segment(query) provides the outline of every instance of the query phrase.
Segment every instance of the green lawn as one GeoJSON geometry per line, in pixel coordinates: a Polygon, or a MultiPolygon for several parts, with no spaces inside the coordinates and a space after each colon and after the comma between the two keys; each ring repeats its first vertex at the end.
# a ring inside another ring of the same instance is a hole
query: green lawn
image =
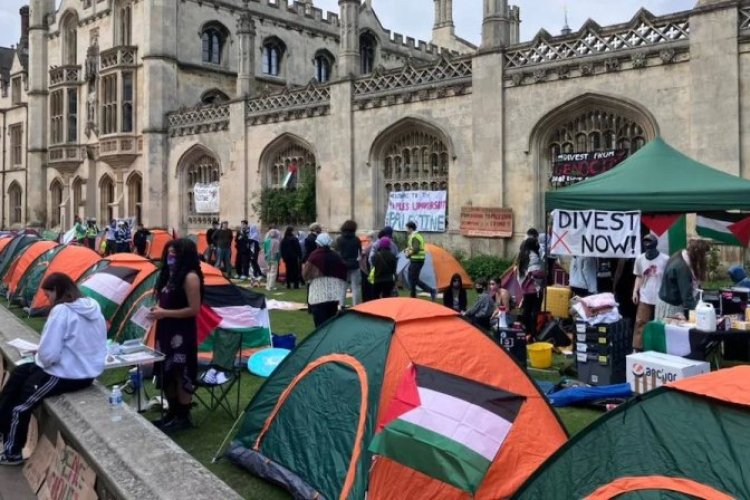
{"type": "MultiPolygon", "coordinates": [[[[290,498],[285,491],[266,482],[235,466],[224,459],[215,464],[211,463],[212,459],[234,422],[226,413],[217,410],[203,423],[190,430],[173,435],[174,441],[223,480],[245,498],[270,500],[290,498]]],[[[312,317],[305,311],[271,311],[271,323],[274,333],[295,333],[298,343],[308,336],[313,330],[312,317]]],[[[592,410],[573,408],[558,409],[558,414],[571,435],[575,434],[603,414],[592,410]]],[[[240,407],[245,408],[264,380],[246,372],[242,375],[240,407]]],[[[532,376],[541,380],[558,381],[561,373],[567,369],[572,362],[556,355],[554,370],[544,371],[534,371],[532,376]]],[[[306,289],[288,291],[280,288],[271,292],[260,290],[272,299],[305,303],[306,289]]],[[[107,386],[126,379],[126,369],[106,372],[99,380],[107,386]]],[[[41,331],[45,320],[37,318],[27,318],[25,313],[19,308],[13,308],[15,313],[37,331],[41,331]]],[[[200,422],[206,414],[202,407],[196,407],[193,412],[194,422],[200,422]]],[[[158,411],[144,415],[150,419],[158,419],[158,411]]]]}

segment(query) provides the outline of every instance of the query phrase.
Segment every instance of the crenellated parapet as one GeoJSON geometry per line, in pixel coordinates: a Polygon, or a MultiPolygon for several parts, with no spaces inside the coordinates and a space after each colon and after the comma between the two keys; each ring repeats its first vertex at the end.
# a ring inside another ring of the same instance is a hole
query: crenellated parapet
{"type": "Polygon", "coordinates": [[[433,99],[462,95],[470,90],[472,83],[472,59],[468,57],[456,58],[452,59],[444,55],[434,63],[421,66],[416,66],[409,64],[396,70],[388,71],[379,68],[371,75],[354,81],[354,101],[357,109],[363,109],[433,99]]]}
{"type": "Polygon", "coordinates": [[[331,96],[329,85],[318,85],[315,81],[311,81],[307,86],[297,89],[285,88],[281,93],[253,98],[246,101],[246,121],[248,125],[259,125],[281,121],[285,121],[325,115],[329,113],[331,96]]]}
{"type": "Polygon", "coordinates": [[[689,59],[690,37],[690,26],[689,13],[680,13],[658,17],[643,8],[627,23],[605,27],[589,20],[577,32],[562,36],[552,36],[544,30],[540,31],[532,41],[509,47],[504,56],[506,81],[513,85],[520,85],[614,72],[630,69],[638,69],[653,65],[677,63],[689,59]]]}
{"type": "Polygon", "coordinates": [[[181,136],[229,130],[230,108],[229,104],[223,104],[221,105],[198,106],[196,107],[183,109],[167,114],[167,125],[170,136],[181,136]]]}

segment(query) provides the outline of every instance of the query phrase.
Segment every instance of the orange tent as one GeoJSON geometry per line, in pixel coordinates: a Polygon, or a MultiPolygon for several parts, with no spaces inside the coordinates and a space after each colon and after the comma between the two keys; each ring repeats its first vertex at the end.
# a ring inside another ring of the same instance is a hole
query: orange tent
{"type": "Polygon", "coordinates": [[[172,236],[168,231],[160,229],[155,229],[150,231],[151,233],[146,252],[149,259],[154,260],[161,260],[165,248],[169,242],[173,240],[172,236]]]}
{"type": "Polygon", "coordinates": [[[33,243],[22,252],[11,265],[3,280],[3,284],[7,287],[7,291],[11,294],[15,293],[17,287],[20,280],[32,264],[43,254],[54,247],[58,246],[58,243],[51,241],[38,241],[33,243]]]}
{"type": "Polygon", "coordinates": [[[5,236],[0,237],[0,252],[13,240],[12,236],[5,235],[5,236]]]}
{"type": "MultiPolygon", "coordinates": [[[[446,290],[451,284],[451,277],[456,273],[460,275],[465,288],[471,288],[473,284],[472,280],[459,262],[450,252],[443,248],[432,244],[425,244],[426,256],[425,263],[420,273],[420,279],[428,285],[439,290],[446,290]]],[[[408,274],[409,260],[402,251],[399,255],[398,270],[398,274],[404,284],[408,284],[408,274]]]]}
{"type": "MultiPolygon", "coordinates": [[[[196,240],[196,244],[199,255],[205,256],[209,246],[207,240],[206,231],[200,231],[195,235],[196,240]]],[[[236,256],[236,249],[234,243],[231,246],[231,261],[234,266],[236,256]]]]}
{"type": "Polygon", "coordinates": [[[125,267],[138,270],[139,272],[132,284],[131,290],[135,289],[142,281],[157,269],[155,265],[148,259],[133,253],[117,253],[104,258],[103,261],[109,262],[111,266],[121,267],[125,267]]]}
{"type": "Polygon", "coordinates": [[[283,360],[251,401],[228,456],[234,462],[263,477],[274,478],[299,498],[368,498],[373,500],[422,498],[446,500],[508,498],[568,437],[553,409],[527,374],[502,348],[452,310],[420,299],[393,298],[367,302],[322,325],[283,360]]]}
{"type": "MultiPolygon", "coordinates": [[[[101,257],[95,252],[84,246],[72,245],[68,245],[59,252],[54,257],[50,262],[48,267],[41,282],[48,276],[54,273],[59,272],[66,274],[76,282],[89,270],[101,260],[101,257]]],[[[41,290],[37,290],[29,306],[31,316],[42,316],[46,314],[50,306],[49,302],[41,290]]]]}

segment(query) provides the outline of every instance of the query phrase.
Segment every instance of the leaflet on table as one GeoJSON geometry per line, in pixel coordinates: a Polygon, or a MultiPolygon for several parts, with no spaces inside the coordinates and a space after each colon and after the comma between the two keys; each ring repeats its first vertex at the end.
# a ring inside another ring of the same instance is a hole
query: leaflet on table
{"type": "Polygon", "coordinates": [[[150,316],[150,309],[142,305],[132,316],[130,322],[131,320],[134,324],[147,331],[149,330],[153,324],[154,320],[150,316]]]}
{"type": "Polygon", "coordinates": [[[19,352],[22,357],[27,355],[32,354],[37,352],[39,347],[38,344],[32,343],[19,338],[13,340],[6,343],[11,346],[16,348],[19,352]]]}

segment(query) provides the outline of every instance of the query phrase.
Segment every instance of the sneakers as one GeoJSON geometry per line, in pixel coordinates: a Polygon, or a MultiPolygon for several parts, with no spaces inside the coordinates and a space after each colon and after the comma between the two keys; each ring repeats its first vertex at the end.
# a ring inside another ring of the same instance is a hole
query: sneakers
{"type": "Polygon", "coordinates": [[[180,431],[189,429],[193,427],[193,425],[190,416],[186,417],[176,417],[160,426],[160,428],[163,432],[168,433],[180,431]]]}
{"type": "Polygon", "coordinates": [[[14,457],[6,455],[4,453],[0,455],[0,466],[16,466],[21,465],[25,462],[21,455],[14,457]]]}

